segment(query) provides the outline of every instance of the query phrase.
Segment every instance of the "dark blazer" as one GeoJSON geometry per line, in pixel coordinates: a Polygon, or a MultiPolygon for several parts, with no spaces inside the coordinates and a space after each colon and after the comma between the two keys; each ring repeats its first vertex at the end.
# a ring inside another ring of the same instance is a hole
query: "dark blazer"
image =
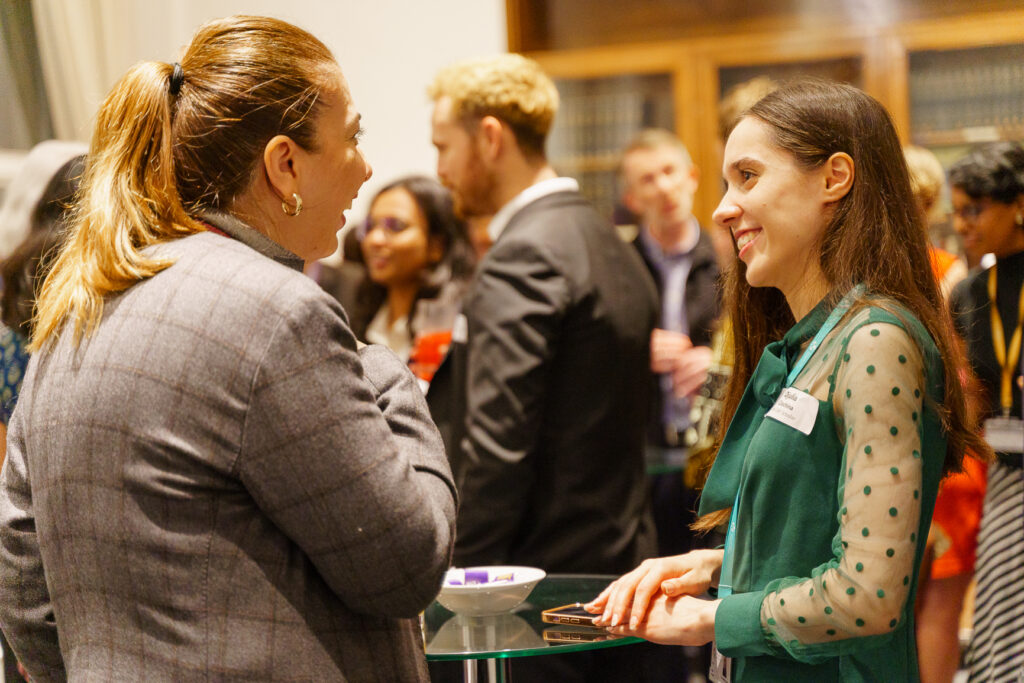
{"type": "MultiPolygon", "coordinates": [[[[715,324],[721,312],[719,277],[720,272],[713,246],[707,234],[701,228],[697,244],[693,250],[691,267],[687,276],[683,307],[689,329],[691,341],[696,346],[710,346],[715,324]]],[[[652,443],[661,443],[665,438],[665,430],[661,420],[663,396],[658,382],[653,382],[650,397],[650,414],[649,437],[652,443]]],[[[631,242],[648,270],[658,290],[659,302],[659,327],[661,323],[661,307],[660,300],[663,295],[663,284],[659,273],[649,258],[639,235],[631,242]]]]}
{"type": "Polygon", "coordinates": [[[382,346],[359,351],[340,306],[309,279],[235,239],[204,232],[158,247],[175,264],[105,301],[102,322],[76,351],[66,330],[50,349],[33,356],[12,424],[0,508],[0,619],[15,651],[35,680],[225,680],[426,681],[427,673],[417,614],[433,600],[449,562],[455,511],[454,482],[416,381],[400,361],[382,346]]]}
{"type": "Polygon", "coordinates": [[[644,431],[649,380],[649,338],[657,317],[656,290],[637,255],[577,192],[559,192],[534,201],[514,216],[482,262],[463,307],[468,324],[468,344],[455,343],[429,391],[428,401],[447,441],[462,500],[454,560],[460,565],[508,563],[538,566],[550,572],[622,573],[655,552],[644,468],[644,431]]]}

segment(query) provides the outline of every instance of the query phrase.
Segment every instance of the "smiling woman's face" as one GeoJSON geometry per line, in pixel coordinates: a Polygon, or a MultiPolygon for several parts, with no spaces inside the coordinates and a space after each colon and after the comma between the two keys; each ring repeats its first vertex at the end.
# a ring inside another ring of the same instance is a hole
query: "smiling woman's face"
{"type": "Polygon", "coordinates": [[[438,240],[429,236],[426,219],[412,195],[403,188],[394,188],[380,194],[371,205],[368,221],[369,228],[361,243],[362,252],[370,277],[376,283],[387,287],[416,284],[424,270],[441,258],[438,240]],[[394,229],[385,228],[385,224],[391,225],[394,229]]]}
{"type": "Polygon", "coordinates": [[[788,297],[809,284],[819,284],[824,281],[819,262],[819,243],[832,212],[823,195],[826,185],[823,172],[801,168],[793,156],[772,142],[768,125],[753,117],[745,117],[735,128],[729,137],[724,152],[723,173],[728,190],[714,213],[714,222],[731,231],[738,250],[738,257],[747,265],[746,278],[751,287],[777,287],[788,297]]]}

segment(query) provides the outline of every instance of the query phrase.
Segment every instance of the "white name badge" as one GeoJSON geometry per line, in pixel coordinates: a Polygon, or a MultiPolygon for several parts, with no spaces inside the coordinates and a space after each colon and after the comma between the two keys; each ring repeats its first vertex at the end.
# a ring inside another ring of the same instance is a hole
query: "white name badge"
{"type": "Polygon", "coordinates": [[[452,333],[452,343],[466,343],[468,339],[468,322],[466,316],[460,313],[456,317],[453,324],[452,333]]]}
{"type": "Polygon", "coordinates": [[[1005,453],[1021,453],[1024,449],[1024,421],[1018,418],[1008,417],[1010,418],[992,418],[984,421],[984,437],[986,441],[995,451],[1005,453]]]}
{"type": "Polygon", "coordinates": [[[793,428],[808,436],[812,431],[816,420],[819,402],[813,396],[792,387],[787,387],[782,392],[766,416],[793,428]]]}

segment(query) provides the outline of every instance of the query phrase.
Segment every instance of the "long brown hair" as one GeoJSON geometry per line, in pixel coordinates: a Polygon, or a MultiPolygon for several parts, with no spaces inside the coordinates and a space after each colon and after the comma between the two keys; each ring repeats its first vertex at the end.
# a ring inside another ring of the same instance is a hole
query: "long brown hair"
{"type": "MultiPolygon", "coordinates": [[[[762,98],[745,114],[768,125],[774,144],[790,153],[805,169],[816,169],[838,151],[851,156],[857,173],[851,190],[837,204],[819,245],[819,263],[831,289],[827,297],[833,304],[858,283],[865,284],[869,296],[891,299],[915,315],[932,337],[942,358],[944,373],[944,399],[935,407],[947,437],[948,448],[943,466],[944,473],[961,470],[963,454],[969,449],[983,458],[992,451],[977,434],[977,418],[967,406],[962,377],[968,366],[955,339],[952,323],[930,265],[922,218],[915,205],[901,147],[888,113],[876,100],[853,86],[817,80],[803,80],[786,85],[762,98]]],[[[719,443],[723,437],[765,347],[783,336],[796,323],[784,295],[776,288],[753,288],[746,282],[745,265],[737,259],[725,275],[725,300],[734,335],[735,363],[724,401],[719,443]]],[[[725,517],[719,511],[697,521],[700,529],[714,528],[725,517]]]]}
{"type": "Polygon", "coordinates": [[[255,181],[265,144],[275,135],[286,134],[307,151],[317,150],[315,125],[322,94],[335,87],[336,62],[326,46],[306,31],[271,17],[236,16],[209,22],[198,30],[182,58],[178,77],[172,64],[153,62],[138,63],[116,84],[99,109],[79,201],[70,235],[42,289],[30,351],[39,350],[66,322],[73,322],[76,341],[90,332],[101,318],[105,295],[124,290],[172,264],[143,253],[147,247],[197,232],[203,228],[189,215],[203,209],[229,210],[233,201],[255,181]]]}

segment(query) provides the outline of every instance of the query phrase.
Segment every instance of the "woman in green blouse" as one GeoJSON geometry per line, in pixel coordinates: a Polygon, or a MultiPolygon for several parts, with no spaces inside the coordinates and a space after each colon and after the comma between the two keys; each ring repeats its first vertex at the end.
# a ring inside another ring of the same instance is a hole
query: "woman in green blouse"
{"type": "Polygon", "coordinates": [[[725,548],[648,561],[612,584],[588,606],[611,631],[671,644],[717,643],[711,680],[905,681],[917,679],[912,607],[917,575],[940,478],[958,467],[966,446],[987,453],[966,413],[960,378],[962,362],[930,263],[899,142],[885,108],[855,87],[819,81],[804,81],[781,88],[755,104],[733,129],[725,147],[723,170],[728,190],[713,217],[733,234],[738,259],[726,277],[726,300],[734,326],[736,365],[725,403],[726,431],[700,502],[703,528],[729,523],[725,548]],[[696,598],[709,589],[718,590],[716,599],[696,598]]]}

